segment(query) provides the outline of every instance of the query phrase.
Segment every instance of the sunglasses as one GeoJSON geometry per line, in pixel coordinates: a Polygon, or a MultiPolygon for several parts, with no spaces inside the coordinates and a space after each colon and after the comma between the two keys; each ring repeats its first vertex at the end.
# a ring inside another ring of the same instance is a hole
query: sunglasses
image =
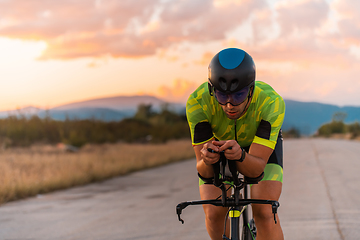
{"type": "Polygon", "coordinates": [[[215,89],[214,88],[214,93],[215,97],[219,103],[219,104],[224,105],[225,105],[228,103],[229,103],[234,106],[235,106],[239,105],[245,101],[248,96],[250,89],[250,87],[248,86],[236,92],[229,94],[224,93],[215,89]]]}

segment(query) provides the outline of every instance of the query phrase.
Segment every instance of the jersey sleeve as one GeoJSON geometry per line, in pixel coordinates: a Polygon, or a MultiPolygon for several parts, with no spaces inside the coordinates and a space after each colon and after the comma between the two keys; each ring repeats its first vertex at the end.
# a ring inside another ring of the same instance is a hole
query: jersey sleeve
{"type": "Polygon", "coordinates": [[[278,135],[282,125],[284,119],[285,113],[285,104],[282,98],[278,95],[275,99],[270,100],[266,101],[266,99],[262,104],[263,106],[261,120],[256,132],[253,142],[266,146],[272,149],[274,149],[277,141],[278,135]]]}
{"type": "Polygon", "coordinates": [[[196,96],[195,97],[193,93],[189,98],[186,105],[186,113],[189,126],[191,135],[192,143],[194,145],[199,145],[208,141],[212,139],[214,135],[207,115],[204,110],[205,107],[202,104],[199,100],[199,97],[196,96]]]}

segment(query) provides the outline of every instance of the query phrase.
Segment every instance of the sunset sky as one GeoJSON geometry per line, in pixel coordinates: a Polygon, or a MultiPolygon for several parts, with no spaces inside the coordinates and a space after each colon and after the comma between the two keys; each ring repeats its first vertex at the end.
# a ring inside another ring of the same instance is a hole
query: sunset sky
{"type": "Polygon", "coordinates": [[[207,67],[212,57],[223,48],[232,47],[242,48],[252,56],[257,68],[257,79],[269,83],[283,98],[304,101],[314,101],[339,105],[360,105],[360,1],[356,0],[212,0],[15,0],[0,0],[0,111],[30,106],[50,108],[71,102],[111,96],[145,94],[155,95],[168,101],[185,103],[188,96],[199,84],[207,80],[207,67]]]}

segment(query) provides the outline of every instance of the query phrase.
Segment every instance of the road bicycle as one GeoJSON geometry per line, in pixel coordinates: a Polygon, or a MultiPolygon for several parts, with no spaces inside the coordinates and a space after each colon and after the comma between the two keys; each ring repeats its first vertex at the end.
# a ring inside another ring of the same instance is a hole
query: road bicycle
{"type": "Polygon", "coordinates": [[[217,163],[213,164],[214,174],[214,178],[206,183],[210,183],[221,189],[222,193],[217,199],[181,202],[176,207],[176,211],[179,220],[184,224],[184,220],[181,218],[182,210],[191,205],[197,205],[210,204],[216,206],[226,207],[229,209],[227,214],[226,219],[230,218],[230,239],[226,235],[226,227],[227,221],[225,221],[223,240],[240,240],[240,229],[242,229],[241,234],[241,240],[256,240],[256,227],[253,219],[249,219],[249,210],[248,206],[251,204],[268,204],[272,206],[272,212],[274,215],[274,220],[277,224],[276,216],[278,208],[280,205],[278,201],[269,200],[251,199],[248,198],[248,185],[252,184],[256,184],[263,178],[264,172],[258,178],[251,178],[244,176],[240,178],[236,166],[236,161],[228,161],[225,157],[223,151],[220,154],[220,159],[217,163]],[[228,169],[230,170],[231,176],[226,176],[226,165],[229,165],[228,169]],[[232,188],[232,194],[229,198],[226,191],[232,188]],[[240,219],[242,216],[242,227],[240,227],[240,219]]]}

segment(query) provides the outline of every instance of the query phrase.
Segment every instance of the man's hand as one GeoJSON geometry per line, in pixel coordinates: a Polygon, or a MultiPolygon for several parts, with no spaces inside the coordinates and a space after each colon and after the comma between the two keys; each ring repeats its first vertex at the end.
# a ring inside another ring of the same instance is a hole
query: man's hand
{"type": "Polygon", "coordinates": [[[212,144],[219,148],[218,152],[224,151],[225,157],[229,160],[237,160],[241,158],[242,152],[240,145],[234,140],[228,140],[226,141],[213,141],[212,144]]]}
{"type": "Polygon", "coordinates": [[[203,161],[206,165],[211,165],[219,161],[220,157],[220,156],[218,153],[220,148],[213,143],[217,141],[211,141],[213,142],[208,142],[204,144],[202,149],[201,150],[201,157],[203,161]],[[214,152],[207,151],[209,150],[207,149],[212,149],[214,152]]]}

